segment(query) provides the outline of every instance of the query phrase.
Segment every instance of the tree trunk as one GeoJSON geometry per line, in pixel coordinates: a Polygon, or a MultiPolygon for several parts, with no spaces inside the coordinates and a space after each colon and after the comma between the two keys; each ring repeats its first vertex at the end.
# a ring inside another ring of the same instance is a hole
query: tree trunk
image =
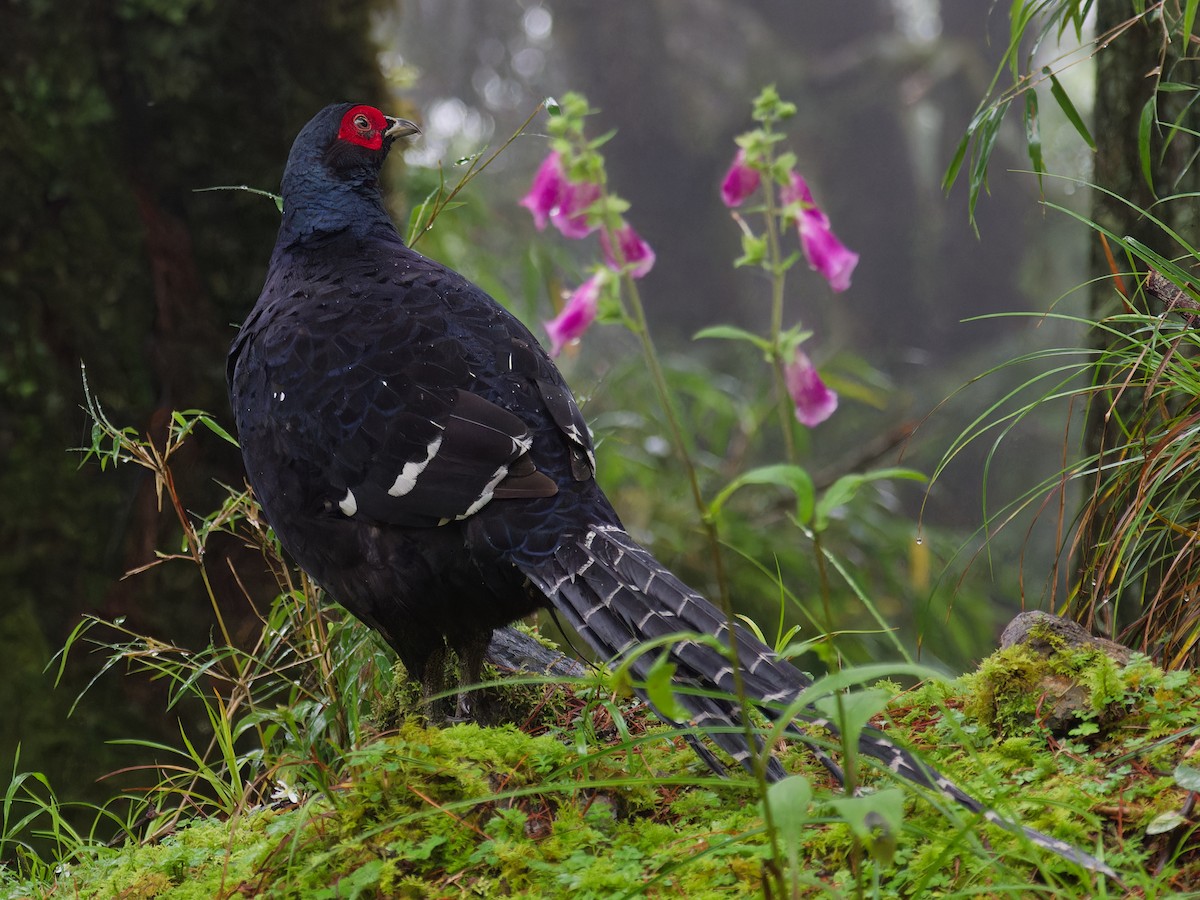
{"type": "MultiPolygon", "coordinates": [[[[1130,237],[1166,258],[1177,259],[1189,252],[1167,233],[1171,229],[1194,248],[1200,239],[1200,206],[1193,199],[1160,201],[1171,196],[1200,190],[1200,166],[1193,164],[1198,145],[1195,135],[1170,132],[1169,123],[1178,122],[1195,131],[1197,119],[1193,91],[1159,91],[1159,82],[1199,83],[1194,47],[1185,51],[1173,21],[1141,20],[1125,28],[1134,12],[1129,0],[1099,0],[1095,28],[1103,49],[1098,50],[1093,132],[1097,145],[1094,161],[1093,221],[1118,236],[1130,237]],[[1157,103],[1157,121],[1149,136],[1153,186],[1147,182],[1139,150],[1139,128],[1147,102],[1157,103]]],[[[1144,389],[1097,393],[1088,412],[1086,450],[1100,460],[1101,475],[1091,484],[1077,548],[1078,591],[1074,594],[1076,612],[1091,625],[1113,636],[1125,630],[1126,640],[1139,637],[1127,628],[1141,617],[1144,604],[1153,597],[1172,597],[1180,584],[1196,576],[1171,567],[1169,559],[1114,593],[1111,578],[1098,547],[1114,539],[1125,511],[1120,492],[1112,493],[1118,470],[1104,468],[1120,458],[1120,447],[1130,444],[1129,423],[1139,423],[1142,435],[1154,430],[1167,410],[1147,405],[1144,389]]],[[[1090,298],[1091,317],[1098,321],[1128,308],[1153,315],[1162,313],[1162,305],[1137,292],[1147,268],[1140,262],[1131,267],[1121,249],[1095,236],[1090,261],[1094,280],[1090,298]]],[[[1096,332],[1102,342],[1107,333],[1096,332]]]]}
{"type": "MultiPolygon", "coordinates": [[[[84,612],[126,616],[167,639],[202,645],[211,630],[211,608],[185,564],[161,566],[148,576],[119,581],[125,570],[180,542],[178,525],[161,513],[152,481],[129,465],[102,472],[69,451],[89,442],[79,370],[86,362],[91,387],[115,423],[161,433],[172,409],[205,408],[227,421],[223,366],[227,345],[258,292],[279,216],[271,201],[245,193],[196,191],[230,183],[276,189],[292,135],[314,111],[342,96],[383,97],[371,40],[369,0],[269,0],[248,4],[174,0],[170,3],[118,4],[81,0],[66,10],[56,3],[3,4],[0,15],[6,50],[0,61],[0,160],[4,213],[0,225],[0,488],[7,509],[0,523],[0,654],[8,663],[0,690],[0,705],[12,713],[0,721],[0,768],[11,772],[14,749],[21,742],[21,769],[45,771],[64,798],[108,798],[113,786],[94,784],[105,772],[132,763],[131,750],[106,747],[109,738],[177,732],[159,697],[130,697],[142,679],[104,679],[67,721],[66,711],[100,659],[76,650],[59,691],[42,669],[84,612]]],[[[217,439],[199,439],[181,469],[190,509],[213,509],[220,494],[217,482],[241,484],[238,452],[217,439]]],[[[213,558],[214,578],[228,570],[213,558]]],[[[241,602],[230,583],[230,605],[241,602]]]]}

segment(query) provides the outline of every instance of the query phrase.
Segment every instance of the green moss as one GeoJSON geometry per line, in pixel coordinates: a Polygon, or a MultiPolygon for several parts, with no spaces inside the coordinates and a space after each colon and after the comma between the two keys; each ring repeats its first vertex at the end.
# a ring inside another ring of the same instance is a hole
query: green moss
{"type": "Polygon", "coordinates": [[[965,685],[970,696],[964,710],[999,736],[1024,733],[1039,721],[1053,720],[1057,716],[1083,721],[1090,718],[1100,721],[1120,719],[1130,686],[1128,676],[1114,660],[1099,648],[1068,648],[1060,637],[1048,631],[1035,629],[1034,634],[1057,649],[1046,657],[1021,644],[999,651],[986,659],[975,674],[967,676],[965,685]],[[1061,703],[1062,711],[1054,707],[1061,703]]]}
{"type": "Polygon", "coordinates": [[[987,658],[976,674],[967,680],[970,696],[964,708],[967,713],[995,731],[1002,732],[1027,725],[1036,712],[1037,693],[1035,689],[1042,678],[1051,672],[1046,660],[1022,646],[1017,646],[987,658]]]}
{"type": "MultiPolygon", "coordinates": [[[[762,897],[764,866],[772,856],[754,784],[747,778],[711,779],[680,740],[631,711],[620,736],[601,746],[582,740],[593,708],[568,693],[563,705],[575,711],[549,732],[534,737],[512,726],[431,728],[412,717],[400,721],[396,733],[350,752],[336,787],[290,810],[248,813],[232,820],[191,822],[155,845],[95,852],[37,889],[23,884],[13,896],[146,897],[191,898],[238,895],[281,898],[569,896],[574,900],[623,896],[762,897]]],[[[1043,664],[1018,650],[995,655],[972,677],[896,692],[889,731],[962,786],[1012,819],[1091,849],[1099,829],[1111,864],[1137,878],[1162,844],[1143,844],[1145,824],[1182,803],[1185,793],[1153,770],[1170,772],[1190,741],[1152,739],[1160,731],[1176,736],[1200,721],[1200,685],[1194,677],[1158,670],[1141,659],[1122,670],[1073,652],[1043,664]],[[1077,676],[1102,703],[1103,730],[1053,739],[1033,721],[995,739],[974,710],[1013,724],[1036,708],[1028,687],[1046,673],[1077,676]]],[[[815,794],[808,809],[776,810],[782,850],[793,839],[799,867],[792,872],[798,896],[851,894],[875,884],[875,897],[1014,896],[1051,888],[1070,897],[1093,891],[1071,865],[978,818],[908,792],[894,856],[877,863],[858,844],[830,801],[839,797],[810,755],[798,749],[783,754],[788,770],[805,772],[815,794]]],[[[1161,885],[1186,883],[1196,875],[1186,854],[1154,878],[1161,885]]],[[[894,788],[888,773],[862,772],[867,804],[875,791],[894,788]]]]}
{"type": "MultiPolygon", "coordinates": [[[[58,892],[85,900],[109,900],[114,897],[131,898],[169,898],[173,900],[200,900],[227,895],[240,886],[255,883],[258,864],[274,843],[266,828],[278,815],[264,810],[232,821],[200,820],[188,824],[159,842],[142,846],[130,846],[81,864],[60,866],[58,892]]],[[[290,813],[287,817],[295,821],[298,813],[290,813]]]]}
{"type": "MultiPolygon", "coordinates": [[[[353,757],[348,794],[338,800],[336,813],[318,829],[327,849],[294,883],[301,896],[349,872],[383,896],[421,895],[421,886],[442,896],[555,895],[568,892],[575,897],[609,897],[633,890],[674,863],[679,868],[665,879],[702,897],[704,884],[738,886],[737,870],[721,854],[710,853],[693,862],[693,854],[707,850],[712,833],[713,806],[720,806],[718,793],[707,790],[699,802],[670,803],[669,822],[656,821],[650,813],[664,808],[659,785],[642,780],[629,781],[623,753],[589,760],[585,771],[575,751],[552,737],[531,737],[512,727],[485,729],[470,725],[428,730],[409,720],[397,735],[365,748],[353,757]]],[[[735,834],[754,829],[755,813],[744,792],[725,828],[735,834]]]]}

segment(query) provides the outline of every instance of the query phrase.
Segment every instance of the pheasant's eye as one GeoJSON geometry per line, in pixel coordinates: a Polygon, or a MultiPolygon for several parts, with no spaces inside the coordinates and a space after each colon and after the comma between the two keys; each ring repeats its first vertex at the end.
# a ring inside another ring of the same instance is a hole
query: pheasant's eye
{"type": "Polygon", "coordinates": [[[364,114],[360,114],[354,117],[354,126],[359,132],[366,133],[371,132],[371,125],[369,120],[364,114]]]}

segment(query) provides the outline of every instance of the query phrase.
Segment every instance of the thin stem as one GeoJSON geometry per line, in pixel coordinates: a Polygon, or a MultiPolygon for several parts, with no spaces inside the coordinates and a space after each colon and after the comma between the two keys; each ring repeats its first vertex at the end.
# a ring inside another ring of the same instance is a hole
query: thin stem
{"type": "MultiPolygon", "coordinates": [[[[179,445],[168,430],[165,451],[161,453],[149,433],[145,442],[152,462],[152,468],[161,485],[166,491],[176,517],[184,533],[190,555],[200,574],[204,589],[212,607],[220,632],[226,646],[231,647],[235,646],[224,619],[206,568],[202,543],[178,494],[174,483],[173,472],[169,464],[169,458],[179,445]]],[[[240,662],[235,654],[232,660],[239,676],[243,673],[240,662]]]]}
{"type": "Polygon", "coordinates": [[[467,170],[452,190],[448,194],[442,195],[442,186],[438,191],[439,196],[434,202],[434,207],[427,221],[412,233],[408,239],[409,248],[414,247],[424,233],[432,229],[433,224],[438,216],[463,188],[486,168],[519,137],[521,136],[537,114],[546,106],[543,99],[506,141],[481,163],[477,165],[479,156],[474,158],[467,170]]]}
{"type": "MultiPolygon", "coordinates": [[[[623,281],[631,315],[625,313],[639,338],[650,375],[678,455],[683,463],[696,506],[699,512],[712,555],[715,575],[718,583],[718,597],[729,635],[728,647],[735,693],[743,710],[750,707],[738,650],[736,616],[732,605],[717,526],[708,513],[694,463],[691,457],[650,332],[636,282],[629,273],[625,271],[623,281]]],[[[765,760],[762,753],[752,753],[753,772],[763,804],[765,825],[772,845],[772,859],[779,859],[778,830],[774,827],[772,811],[766,798],[769,787],[765,760]]],[[[741,719],[748,747],[754,748],[758,742],[750,717],[744,714],[741,719]]],[[[617,245],[610,236],[610,244],[617,245]]]]}
{"type": "Polygon", "coordinates": [[[709,516],[688,442],[684,435],[654,343],[650,334],[643,306],[635,280],[626,273],[623,280],[631,314],[627,318],[639,339],[655,391],[659,399],[676,452],[683,464],[695,505],[701,516],[713,555],[715,573],[723,607],[727,608],[729,604],[728,588],[717,531],[709,516]]]}
{"type": "MultiPolygon", "coordinates": [[[[796,452],[787,390],[781,337],[783,329],[783,311],[785,292],[786,270],[782,263],[775,192],[769,178],[762,180],[765,205],[765,233],[767,241],[768,265],[771,278],[771,314],[770,329],[771,364],[773,372],[777,399],[776,408],[785,449],[786,460],[790,463],[796,463],[796,452]]],[[[768,172],[770,167],[768,158],[768,172]]]]}

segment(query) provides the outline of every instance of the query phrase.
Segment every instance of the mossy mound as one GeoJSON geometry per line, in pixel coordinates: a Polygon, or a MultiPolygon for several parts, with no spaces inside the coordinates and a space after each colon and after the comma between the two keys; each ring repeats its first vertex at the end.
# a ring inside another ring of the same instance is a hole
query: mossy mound
{"type": "MultiPolygon", "coordinates": [[[[1092,896],[1099,882],[1065,861],[939,800],[905,790],[898,800],[904,822],[898,834],[874,828],[864,849],[842,795],[801,747],[783,754],[789,771],[801,771],[808,787],[772,796],[814,798],[776,811],[777,841],[768,838],[754,781],[738,772],[724,781],[708,775],[679,735],[651,722],[641,708],[565,691],[553,716],[537,719],[537,735],[509,726],[430,727],[418,717],[399,718],[395,732],[350,753],[333,786],[281,808],[248,810],[225,819],[197,819],[152,844],[115,849],[96,847],[37,882],[0,874],[0,897],[194,898],[570,897],[575,900],[632,896],[762,897],[773,857],[796,859],[792,885],[799,897],[866,891],[879,897],[1021,896],[1047,890],[1066,896],[1092,896]]],[[[1091,850],[1102,845],[1105,859],[1148,896],[1185,888],[1200,877],[1185,818],[1167,821],[1186,800],[1175,770],[1192,740],[1182,736],[1200,723],[1200,683],[1188,673],[1166,673],[1139,657],[1123,668],[1081,650],[1040,661],[1019,647],[991,656],[974,675],[907,690],[884,683],[894,700],[879,724],[969,791],[1011,818],[1091,850]],[[1037,690],[1049,674],[1085,685],[1088,697],[1061,738],[1044,727],[1037,690]]],[[[897,802],[897,787],[886,773],[863,772],[865,804],[897,802]]]]}

